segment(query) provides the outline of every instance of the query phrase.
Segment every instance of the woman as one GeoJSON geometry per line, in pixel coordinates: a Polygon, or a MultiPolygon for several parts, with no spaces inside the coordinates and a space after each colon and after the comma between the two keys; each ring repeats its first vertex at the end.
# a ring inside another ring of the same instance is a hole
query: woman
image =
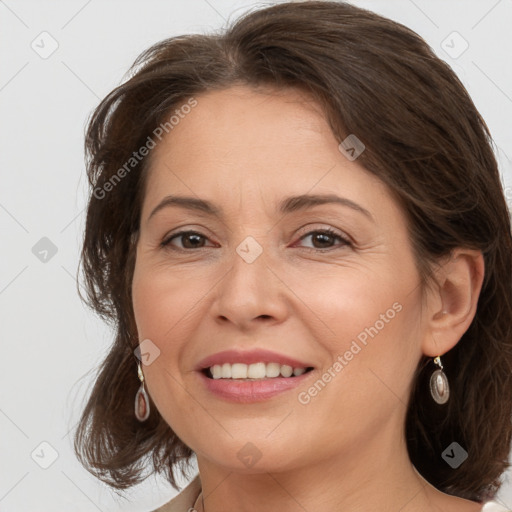
{"type": "Polygon", "coordinates": [[[100,371],[74,440],[78,457],[91,472],[118,490],[142,481],[149,456],[153,470],[165,473],[176,490],[175,469],[184,472],[194,453],[200,473],[178,497],[157,510],[231,511],[366,510],[477,512],[495,496],[507,465],[511,438],[512,382],[512,244],[510,220],[487,128],[460,81],[417,34],[399,24],[342,2],[285,3],[250,13],[220,35],[192,35],[168,39],[147,50],[134,64],[131,77],[103,100],[90,120],[86,142],[91,190],[82,258],[90,306],[116,326],[117,337],[100,371]]]}

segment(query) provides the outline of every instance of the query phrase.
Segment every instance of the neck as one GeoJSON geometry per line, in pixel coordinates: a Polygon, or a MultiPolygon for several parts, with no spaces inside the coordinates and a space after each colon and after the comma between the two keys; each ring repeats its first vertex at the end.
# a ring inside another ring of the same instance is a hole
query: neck
{"type": "Polygon", "coordinates": [[[381,437],[353,446],[340,455],[291,469],[283,470],[262,465],[259,473],[244,473],[217,465],[208,460],[198,456],[198,463],[203,492],[195,506],[197,512],[231,512],[243,510],[247,512],[295,512],[299,510],[313,510],[359,512],[368,510],[414,512],[435,509],[432,501],[436,494],[441,494],[423,479],[410,463],[405,443],[387,443],[387,450],[383,450],[381,437]]]}

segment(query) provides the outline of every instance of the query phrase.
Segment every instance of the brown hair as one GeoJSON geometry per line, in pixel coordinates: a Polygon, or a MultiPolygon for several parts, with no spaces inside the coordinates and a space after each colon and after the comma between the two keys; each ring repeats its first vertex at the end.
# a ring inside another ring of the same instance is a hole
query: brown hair
{"type": "Polygon", "coordinates": [[[429,271],[438,260],[458,247],[482,250],[485,262],[485,277],[474,320],[457,345],[442,358],[451,388],[451,398],[445,406],[436,405],[429,395],[428,381],[433,368],[431,358],[422,357],[416,371],[406,417],[406,440],[411,461],[421,474],[442,492],[481,502],[494,497],[500,485],[500,475],[507,469],[512,430],[512,248],[511,225],[488,128],[456,75],[417,34],[404,26],[347,3],[320,1],[283,3],[249,13],[220,34],[180,36],[161,41],[139,56],[131,69],[132,76],[110,93],[97,107],[89,122],[86,138],[88,176],[91,187],[81,261],[89,306],[116,327],[116,339],[101,367],[75,436],[75,452],[86,469],[116,489],[125,489],[145,479],[146,457],[152,457],[152,471],[165,473],[176,490],[175,467],[183,471],[193,453],[168,426],[154,406],[147,422],[139,423],[134,416],[134,397],[139,385],[133,349],[138,345],[131,296],[135,248],[149,158],[143,158],[118,180],[112,178],[164,121],[193,95],[238,84],[279,88],[298,87],[308,91],[322,107],[339,141],[354,133],[367,147],[357,161],[385,182],[402,206],[408,220],[410,236],[423,282],[428,283],[429,271]],[[468,459],[455,471],[440,456],[454,440],[468,452],[468,459]]]}

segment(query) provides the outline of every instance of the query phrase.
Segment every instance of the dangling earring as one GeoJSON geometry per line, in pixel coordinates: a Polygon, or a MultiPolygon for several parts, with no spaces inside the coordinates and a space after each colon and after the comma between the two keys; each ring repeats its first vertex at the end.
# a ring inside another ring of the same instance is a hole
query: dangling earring
{"type": "Polygon", "coordinates": [[[432,373],[430,380],[430,388],[431,394],[435,402],[439,404],[444,404],[448,401],[450,392],[448,380],[443,370],[443,366],[439,355],[434,359],[434,363],[440,367],[432,373]]]}
{"type": "Polygon", "coordinates": [[[144,422],[149,416],[150,412],[150,408],[149,397],[144,387],[144,377],[141,366],[139,361],[138,366],[138,376],[141,382],[141,385],[136,394],[135,399],[135,416],[140,422],[144,422]]]}

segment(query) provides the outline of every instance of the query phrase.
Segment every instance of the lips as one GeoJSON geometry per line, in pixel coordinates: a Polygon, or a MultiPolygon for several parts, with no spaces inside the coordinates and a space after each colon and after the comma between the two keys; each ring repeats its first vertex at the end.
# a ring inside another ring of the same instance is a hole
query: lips
{"type": "Polygon", "coordinates": [[[314,366],[307,362],[289,356],[265,349],[254,349],[252,350],[229,350],[216,353],[201,360],[195,369],[200,381],[206,390],[214,396],[225,401],[235,403],[254,403],[269,400],[295,388],[315,376],[314,366]],[[268,376],[256,378],[248,378],[238,377],[240,368],[247,365],[257,367],[264,366],[256,363],[265,363],[267,371],[273,372],[272,368],[280,366],[281,374],[276,376],[268,376]],[[225,367],[230,367],[238,376],[229,375],[230,378],[219,377],[219,370],[221,366],[224,374],[225,367]],[[217,375],[214,377],[211,372],[212,367],[217,375]],[[291,369],[294,369],[294,374],[290,375],[291,369]],[[295,374],[295,369],[301,371],[295,374]],[[284,368],[286,375],[282,375],[284,368]]]}

